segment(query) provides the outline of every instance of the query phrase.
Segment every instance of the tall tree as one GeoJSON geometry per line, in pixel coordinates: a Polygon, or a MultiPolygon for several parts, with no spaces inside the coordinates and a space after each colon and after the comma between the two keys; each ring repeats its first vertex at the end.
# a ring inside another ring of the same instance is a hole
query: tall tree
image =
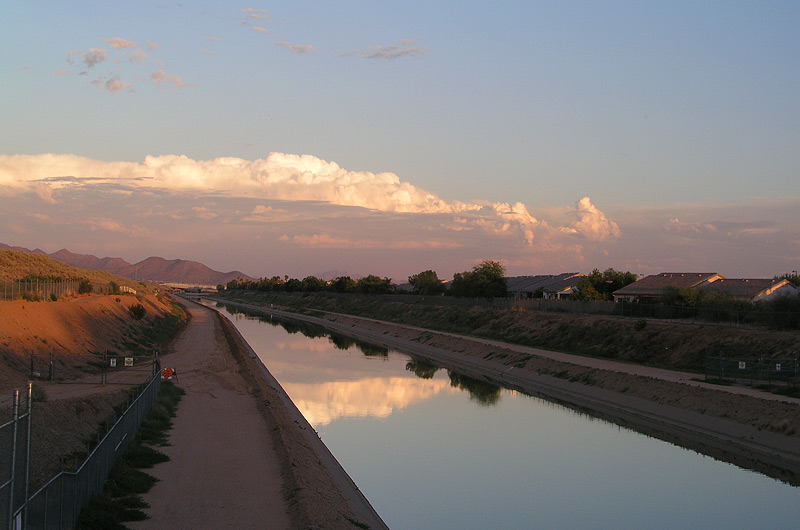
{"type": "Polygon", "coordinates": [[[469,271],[455,274],[451,287],[451,295],[463,297],[505,297],[507,294],[507,287],[505,275],[505,269],[502,264],[496,261],[486,260],[469,271]]]}
{"type": "Polygon", "coordinates": [[[435,271],[431,270],[427,270],[408,277],[408,281],[412,286],[415,293],[423,295],[431,295],[440,294],[445,291],[445,287],[435,271]]]}

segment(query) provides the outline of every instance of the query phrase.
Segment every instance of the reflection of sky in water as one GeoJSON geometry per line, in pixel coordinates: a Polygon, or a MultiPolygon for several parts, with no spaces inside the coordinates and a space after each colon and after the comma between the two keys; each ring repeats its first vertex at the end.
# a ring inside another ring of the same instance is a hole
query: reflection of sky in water
{"type": "Polygon", "coordinates": [[[800,517],[800,490],[759,475],[527,396],[504,390],[494,406],[482,406],[465,392],[452,387],[447,372],[440,369],[432,379],[419,379],[406,369],[408,357],[394,352],[387,356],[367,357],[359,349],[337,350],[327,338],[310,339],[299,333],[289,335],[281,328],[233,316],[236,325],[317,430],[325,442],[393,530],[425,528],[758,528],[796,528],[800,517]]]}

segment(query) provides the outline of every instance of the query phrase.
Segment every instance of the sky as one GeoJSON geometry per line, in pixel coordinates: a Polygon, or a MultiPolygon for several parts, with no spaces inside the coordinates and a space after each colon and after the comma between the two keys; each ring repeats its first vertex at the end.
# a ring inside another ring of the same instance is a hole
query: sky
{"type": "Polygon", "coordinates": [[[399,282],[430,268],[445,280],[485,260],[499,260],[511,276],[614,269],[642,274],[665,272],[717,272],[727,277],[770,277],[800,269],[800,32],[800,3],[791,1],[394,2],[31,2],[9,2],[0,18],[0,243],[122,258],[133,263],[151,256],[197,260],[219,271],[240,270],[252,276],[382,276],[399,282]]]}

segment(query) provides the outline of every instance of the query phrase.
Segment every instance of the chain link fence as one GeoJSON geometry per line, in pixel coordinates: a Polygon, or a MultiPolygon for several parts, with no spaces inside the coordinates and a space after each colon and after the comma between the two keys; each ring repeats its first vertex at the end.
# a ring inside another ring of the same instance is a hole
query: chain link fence
{"type": "Polygon", "coordinates": [[[717,357],[707,357],[705,363],[705,380],[722,383],[743,384],[748,384],[752,386],[760,386],[765,385],[769,387],[780,386],[797,388],[800,384],[800,357],[792,359],[752,359],[717,357]]]}
{"type": "Polygon", "coordinates": [[[83,292],[88,292],[100,294],[115,294],[115,290],[119,293],[125,293],[136,294],[136,290],[128,286],[114,286],[108,284],[78,280],[56,281],[34,280],[26,281],[0,282],[0,301],[7,301],[23,299],[32,301],[55,300],[65,296],[69,296],[83,292]]]}
{"type": "Polygon", "coordinates": [[[81,510],[93,495],[100,493],[114,465],[125,450],[158,396],[161,384],[160,365],[157,360],[152,366],[152,373],[148,381],[140,386],[137,395],[93,448],[89,448],[87,458],[73,471],[63,470],[47,482],[36,492],[29,494],[30,444],[30,428],[35,412],[32,408],[31,385],[26,400],[21,399],[19,391],[15,391],[12,420],[0,426],[0,522],[6,530],[57,530],[73,528],[81,510]]]}

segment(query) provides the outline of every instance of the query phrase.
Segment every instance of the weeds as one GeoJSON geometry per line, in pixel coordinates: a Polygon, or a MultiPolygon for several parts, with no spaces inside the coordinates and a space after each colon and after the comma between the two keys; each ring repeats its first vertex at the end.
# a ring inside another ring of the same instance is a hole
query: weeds
{"type": "Polygon", "coordinates": [[[149,506],[140,496],[150,490],[158,480],[141,470],[169,460],[167,456],[149,446],[154,444],[165,445],[177,405],[185,392],[171,383],[166,382],[162,384],[158,398],[122,458],[115,464],[101,494],[93,496],[81,512],[75,526],[75,530],[125,530],[125,521],[139,521],[147,518],[147,514],[142,510],[149,506]]]}

